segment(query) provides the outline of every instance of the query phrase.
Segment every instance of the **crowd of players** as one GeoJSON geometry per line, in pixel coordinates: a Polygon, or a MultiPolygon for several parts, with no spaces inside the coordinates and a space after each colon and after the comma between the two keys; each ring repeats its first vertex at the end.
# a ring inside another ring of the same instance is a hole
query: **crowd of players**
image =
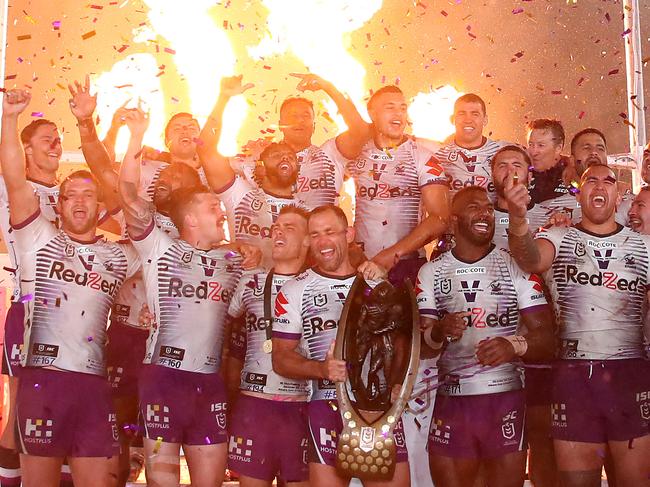
{"type": "MultiPolygon", "coordinates": [[[[334,100],[349,129],[321,146],[312,144],[315,122],[313,105],[306,97],[290,97],[279,107],[280,142],[250,143],[241,157],[226,158],[217,151],[225,105],[251,87],[239,77],[223,78],[218,102],[203,127],[187,112],[172,116],[164,132],[168,152],[159,153],[142,146],[149,118],[141,108],[119,108],[106,138],[100,141],[94,123],[96,100],[88,80],[70,85],[70,108],[78,123],[81,147],[89,168],[57,180],[62,142],[56,124],[40,118],[19,131],[18,119],[30,103],[30,93],[15,89],[4,93],[0,150],[2,174],[0,223],[15,278],[12,303],[5,322],[3,373],[10,376],[11,409],[0,443],[0,486],[29,486],[58,486],[72,480],[77,487],[125,485],[129,472],[129,445],[142,437],[148,486],[178,486],[181,446],[195,487],[221,485],[226,467],[238,474],[242,486],[290,485],[343,486],[350,482],[335,471],[337,436],[343,428],[334,385],[346,379],[348,366],[332,354],[337,326],[346,296],[359,273],[371,284],[386,279],[398,286],[409,278],[416,286],[423,345],[417,390],[396,431],[397,463],[393,480],[370,485],[459,487],[523,486],[528,452],[529,476],[535,486],[599,487],[603,465],[612,486],[650,486],[650,368],[644,358],[646,295],[650,280],[650,191],[643,189],[635,196],[624,189],[607,163],[607,140],[601,131],[588,127],[571,138],[569,155],[563,155],[566,135],[559,121],[538,119],[526,126],[527,148],[484,136],[488,118],[484,101],[474,93],[461,96],[454,105],[455,135],[443,144],[408,136],[407,100],[397,86],[384,86],[368,99],[369,125],[358,113],[353,103],[330,83],[315,75],[300,75],[299,91],[323,91],[334,100]],[[355,181],[354,225],[337,204],[346,178],[355,181]],[[123,124],[132,134],[122,163],[115,163],[115,137],[123,124]],[[129,239],[114,241],[97,234],[100,227],[129,239]],[[432,241],[435,249],[428,262],[423,247],[432,241]]],[[[650,181],[650,154],[645,155],[641,177],[650,181]]]]}

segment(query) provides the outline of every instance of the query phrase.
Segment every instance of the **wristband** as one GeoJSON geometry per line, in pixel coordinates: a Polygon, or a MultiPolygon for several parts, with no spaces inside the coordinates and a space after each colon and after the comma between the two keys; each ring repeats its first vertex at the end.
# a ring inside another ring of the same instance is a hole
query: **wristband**
{"type": "Polygon", "coordinates": [[[434,350],[439,350],[443,347],[443,342],[438,342],[434,340],[433,339],[432,335],[433,331],[433,326],[429,331],[424,333],[423,336],[424,341],[427,346],[434,350]]]}
{"type": "Polygon", "coordinates": [[[525,354],[528,348],[528,344],[526,338],[520,335],[511,335],[509,336],[504,336],[504,338],[512,344],[516,355],[521,357],[525,354]]]}

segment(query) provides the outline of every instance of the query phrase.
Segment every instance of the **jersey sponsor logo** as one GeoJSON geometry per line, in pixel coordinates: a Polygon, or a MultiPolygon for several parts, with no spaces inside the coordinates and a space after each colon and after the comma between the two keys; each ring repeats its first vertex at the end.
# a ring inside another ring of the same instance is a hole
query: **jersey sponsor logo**
{"type": "Polygon", "coordinates": [[[303,193],[319,189],[334,189],[333,182],[328,181],[326,174],[318,178],[310,178],[303,176],[299,176],[296,182],[295,189],[295,193],[303,193]]]}
{"type": "Polygon", "coordinates": [[[229,458],[238,461],[249,463],[251,462],[253,441],[249,439],[239,436],[230,436],[229,441],[229,458]]]}
{"type": "Polygon", "coordinates": [[[431,423],[431,429],[429,438],[435,443],[448,444],[450,439],[451,433],[451,426],[447,424],[443,424],[443,421],[434,418],[431,423]]]}
{"type": "Polygon", "coordinates": [[[267,326],[267,320],[263,317],[258,317],[253,313],[248,313],[246,319],[246,327],[248,332],[261,331],[266,330],[267,326]]]}
{"type": "Polygon", "coordinates": [[[589,285],[597,287],[604,287],[613,290],[636,292],[639,288],[641,281],[640,276],[633,280],[626,279],[613,272],[600,272],[592,274],[583,271],[579,271],[578,267],[574,265],[567,265],[565,268],[565,281],[583,285],[589,285]]]}
{"type": "Polygon", "coordinates": [[[554,403],[551,405],[552,419],[552,424],[557,427],[566,428],[567,426],[567,420],[566,403],[554,403]]]}
{"type": "Polygon", "coordinates": [[[533,289],[539,293],[543,293],[544,286],[544,282],[540,276],[535,274],[531,274],[528,278],[529,282],[533,283],[533,289]]]}
{"type": "Polygon", "coordinates": [[[379,181],[381,177],[381,174],[385,172],[386,170],[387,164],[383,163],[384,164],[378,165],[379,164],[373,162],[373,168],[371,172],[370,173],[374,181],[379,181]]]}
{"type": "Polygon", "coordinates": [[[32,357],[29,358],[30,365],[37,366],[46,366],[54,364],[55,360],[58,355],[59,346],[49,344],[35,343],[32,347],[32,357]]]}
{"type": "Polygon", "coordinates": [[[623,258],[625,263],[625,267],[628,268],[637,266],[636,265],[636,260],[634,256],[630,254],[626,254],[623,258]]]}
{"type": "Polygon", "coordinates": [[[598,241],[588,240],[587,242],[587,246],[591,248],[598,249],[614,249],[618,248],[618,244],[615,242],[602,241],[598,241]]]}
{"type": "Polygon", "coordinates": [[[168,406],[159,404],[146,404],[146,419],[147,427],[153,428],[169,429],[169,413],[170,411],[168,406]]]}
{"type": "Polygon", "coordinates": [[[286,297],[281,291],[277,296],[275,303],[274,311],[275,317],[279,317],[287,313],[285,306],[289,304],[286,297]]]}
{"type": "Polygon", "coordinates": [[[229,302],[231,296],[231,292],[224,288],[220,282],[216,281],[200,281],[198,285],[186,283],[180,278],[172,277],[169,281],[167,292],[167,296],[172,297],[182,297],[186,298],[207,300],[229,302]]]}
{"type": "Polygon", "coordinates": [[[455,274],[455,275],[476,274],[485,274],[486,272],[486,268],[484,267],[472,267],[468,268],[462,268],[456,269],[455,274]]]}
{"type": "Polygon", "coordinates": [[[443,172],[443,168],[441,164],[438,159],[434,156],[432,156],[426,163],[427,168],[427,173],[431,174],[435,176],[440,176],[443,172]]]}
{"type": "Polygon", "coordinates": [[[371,200],[378,199],[386,199],[419,196],[419,188],[412,187],[402,188],[390,185],[386,183],[379,183],[372,186],[359,185],[357,191],[356,195],[361,198],[367,198],[371,200]]]}
{"type": "Polygon", "coordinates": [[[471,314],[464,319],[469,327],[473,327],[478,329],[483,328],[493,328],[498,326],[503,327],[513,326],[517,320],[511,318],[510,308],[507,308],[504,313],[499,314],[497,313],[488,313],[486,309],[481,307],[468,307],[467,311],[471,314]]]}
{"type": "Polygon", "coordinates": [[[326,294],[322,293],[321,294],[315,295],[313,298],[314,305],[317,307],[322,307],[326,305],[328,301],[327,296],[326,294]]]}
{"type": "Polygon", "coordinates": [[[475,302],[476,298],[477,291],[483,291],[480,288],[480,280],[475,280],[470,283],[469,281],[460,281],[461,287],[461,291],[463,292],[466,302],[471,303],[475,302]]]}
{"type": "Polygon", "coordinates": [[[328,430],[320,426],[319,431],[319,448],[326,451],[335,452],[337,445],[337,434],[335,430],[328,430]]]}
{"type": "Polygon", "coordinates": [[[489,287],[490,287],[491,295],[501,295],[502,293],[502,289],[501,284],[499,281],[495,280],[495,281],[490,282],[489,287]]]}
{"type": "Polygon", "coordinates": [[[489,193],[495,193],[495,187],[490,177],[482,175],[473,175],[469,178],[464,180],[457,179],[450,175],[449,174],[447,178],[451,190],[456,191],[468,187],[473,186],[477,186],[486,188],[489,193]]]}
{"type": "Polygon", "coordinates": [[[606,250],[594,250],[594,256],[598,264],[599,270],[608,270],[609,262],[612,256],[613,251],[611,248],[606,250]]]}
{"type": "Polygon", "coordinates": [[[264,238],[271,238],[271,228],[266,226],[262,226],[253,222],[253,220],[247,216],[243,215],[237,219],[237,225],[235,231],[236,234],[244,234],[254,236],[258,236],[264,238]]]}
{"type": "Polygon", "coordinates": [[[215,413],[215,419],[219,428],[226,430],[226,421],[227,403],[223,402],[219,403],[215,403],[211,404],[210,408],[211,412],[215,413]]]}
{"type": "Polygon", "coordinates": [[[267,382],[267,374],[262,374],[250,372],[245,373],[244,381],[251,384],[262,386],[266,386],[267,382]]]}
{"type": "Polygon", "coordinates": [[[116,279],[111,281],[103,278],[102,275],[96,272],[88,272],[78,273],[73,269],[66,268],[64,262],[54,260],[52,263],[48,277],[54,279],[68,283],[73,283],[80,286],[89,288],[103,292],[112,296],[120,284],[120,280],[116,279]]]}
{"type": "Polygon", "coordinates": [[[650,391],[643,391],[645,392],[640,392],[636,394],[636,400],[639,404],[640,414],[642,419],[646,420],[650,420],[650,391]]]}
{"type": "Polygon", "coordinates": [[[324,319],[320,317],[316,316],[310,319],[305,325],[308,328],[304,334],[304,339],[309,338],[314,335],[321,332],[328,330],[336,329],[338,326],[338,319],[324,319]]]}
{"type": "Polygon", "coordinates": [[[78,257],[84,268],[88,271],[92,271],[95,263],[95,254],[89,254],[85,259],[81,254],[80,256],[81,252],[80,251],[78,257]]]}

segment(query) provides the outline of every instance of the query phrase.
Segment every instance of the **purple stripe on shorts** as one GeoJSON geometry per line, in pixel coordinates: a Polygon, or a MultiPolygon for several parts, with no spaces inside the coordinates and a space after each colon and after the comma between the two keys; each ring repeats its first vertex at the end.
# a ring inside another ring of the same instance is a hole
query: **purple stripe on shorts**
{"type": "Polygon", "coordinates": [[[276,338],[292,340],[298,340],[301,338],[301,334],[273,331],[273,337],[276,338]]]}

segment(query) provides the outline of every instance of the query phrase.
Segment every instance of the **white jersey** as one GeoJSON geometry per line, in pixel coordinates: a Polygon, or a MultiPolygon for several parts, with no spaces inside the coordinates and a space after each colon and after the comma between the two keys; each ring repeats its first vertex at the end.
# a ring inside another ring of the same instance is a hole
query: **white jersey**
{"type": "MultiPolygon", "coordinates": [[[[161,161],[149,160],[144,160],[143,158],[140,168],[140,182],[138,191],[138,195],[144,199],[151,202],[153,201],[155,186],[161,171],[170,165],[170,163],[161,161]]],[[[208,183],[202,167],[194,170],[196,170],[202,183],[208,187],[208,183]]]]}
{"type": "Polygon", "coordinates": [[[410,138],[394,149],[378,149],[372,139],[365,145],[359,157],[348,162],[346,169],[347,174],[354,179],[356,190],[355,229],[357,242],[361,244],[367,257],[372,258],[382,250],[391,246],[409,234],[420,222],[424,212],[421,197],[423,187],[432,184],[447,184],[447,178],[443,169],[431,152],[414,139],[410,138]]]}
{"type": "MultiPolygon", "coordinates": [[[[114,302],[111,312],[111,322],[116,322],[120,324],[134,327],[148,329],[149,327],[140,325],[139,316],[143,306],[146,304],[146,292],[141,270],[124,283],[119,292],[114,302]]],[[[153,214],[155,225],[172,238],[179,238],[178,230],[169,217],[156,212],[153,214]]]]}
{"type": "Polygon", "coordinates": [[[144,362],[192,372],[213,373],[219,369],[225,328],[225,319],[229,302],[242,271],[240,255],[222,248],[206,251],[196,249],[183,240],[172,238],[152,223],[151,227],[141,236],[133,240],[133,244],[141,256],[148,305],[155,318],[155,323],[147,342],[147,348],[144,362]]]}
{"type": "MultiPolygon", "coordinates": [[[[508,212],[495,207],[494,211],[495,223],[495,231],[493,239],[493,243],[500,249],[509,250],[508,238],[509,216],[508,212]]],[[[549,218],[553,211],[538,204],[530,203],[527,212],[527,220],[530,230],[533,234],[548,223],[549,218]]]]}
{"type": "MultiPolygon", "coordinates": [[[[263,343],[267,340],[266,322],[264,314],[264,293],[266,280],[269,274],[265,271],[242,276],[231,301],[228,313],[235,318],[245,316],[244,325],[245,329],[240,333],[242,342],[237,344],[245,353],[240,386],[240,390],[269,394],[307,396],[307,383],[303,380],[296,380],[283,377],[273,371],[271,355],[263,350],[263,343]]],[[[275,304],[275,300],[282,285],[295,276],[273,273],[270,296],[271,314],[275,304]]]]}
{"type": "Polygon", "coordinates": [[[14,245],[21,264],[21,294],[26,306],[25,321],[24,349],[22,359],[23,366],[41,367],[50,366],[64,370],[106,376],[106,325],[109,311],[113,301],[124,281],[135,273],[140,263],[132,246],[110,242],[100,237],[89,243],[78,242],[56,228],[40,211],[26,221],[13,227],[14,245]]]}
{"type": "MultiPolygon", "coordinates": [[[[275,302],[273,332],[274,337],[299,341],[299,348],[309,360],[323,361],[331,344],[335,340],[340,317],[345,301],[356,276],[335,277],[323,274],[311,269],[288,281],[282,288],[275,302]]],[[[336,399],[335,382],[325,379],[313,379],[311,400],[336,399]]]]}
{"type": "Polygon", "coordinates": [[[275,221],[282,207],[289,205],[301,205],[296,199],[277,196],[265,192],[261,189],[253,186],[240,177],[235,177],[229,185],[217,194],[226,208],[227,218],[231,225],[231,234],[238,241],[255,245],[261,249],[263,256],[262,265],[270,268],[272,247],[271,234],[271,226],[275,221]]]}
{"type": "Polygon", "coordinates": [[[416,290],[419,312],[423,316],[440,320],[446,313],[465,312],[472,313],[466,319],[468,325],[460,340],[449,343],[438,360],[440,395],[467,395],[488,394],[520,389],[522,385],[521,375],[512,362],[488,368],[477,363],[476,348],[481,341],[494,337],[515,335],[520,327],[520,313],[544,309],[546,302],[541,278],[521,271],[507,252],[494,247],[485,257],[476,262],[466,263],[455,257],[453,251],[445,253],[435,260],[424,265],[419,271],[416,290]]]}
{"type": "Polygon", "coordinates": [[[643,356],[643,322],[648,282],[650,250],[650,237],[638,234],[623,226],[611,235],[597,236],[575,227],[567,228],[553,227],[537,234],[536,238],[546,239],[554,246],[555,256],[552,266],[546,274],[546,282],[553,296],[562,345],[560,357],[564,359],[593,359],[600,360],[638,358],[643,356]]]}
{"type": "MultiPolygon", "coordinates": [[[[317,207],[330,204],[338,205],[339,194],[343,183],[345,164],[336,147],[336,139],[330,139],[320,147],[312,145],[296,153],[298,165],[298,175],[294,190],[295,197],[306,209],[311,210],[317,207]]],[[[258,182],[255,178],[256,161],[254,157],[238,156],[230,160],[231,167],[240,174],[253,186],[258,187],[258,182]]]]}
{"type": "MultiPolygon", "coordinates": [[[[17,301],[20,297],[20,265],[15,247],[15,238],[10,223],[10,216],[8,196],[4,176],[0,175],[0,230],[6,245],[11,267],[10,271],[12,275],[12,301],[17,301]]],[[[59,194],[59,185],[50,186],[45,184],[32,181],[28,181],[32,186],[39,199],[39,205],[42,215],[48,220],[52,222],[58,227],[57,205],[59,194]]]]}
{"type": "Polygon", "coordinates": [[[491,200],[496,202],[496,192],[492,177],[491,166],[491,159],[497,151],[507,143],[486,138],[480,147],[473,149],[466,149],[453,142],[442,147],[435,154],[444,169],[449,181],[450,192],[452,196],[462,188],[472,186],[478,186],[486,189],[491,200]]]}

